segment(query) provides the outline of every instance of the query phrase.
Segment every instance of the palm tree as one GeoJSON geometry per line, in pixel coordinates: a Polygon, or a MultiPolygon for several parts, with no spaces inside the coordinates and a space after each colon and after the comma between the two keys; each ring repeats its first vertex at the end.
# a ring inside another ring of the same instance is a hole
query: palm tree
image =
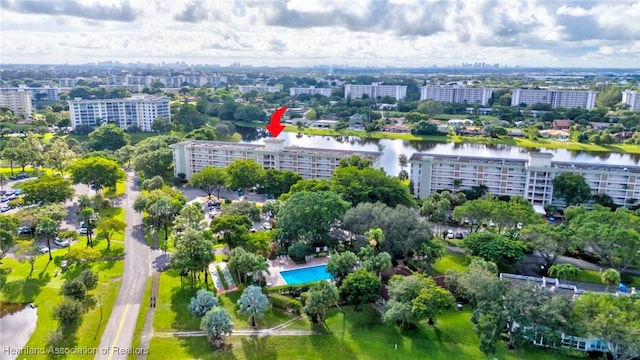
{"type": "Polygon", "coordinates": [[[156,224],[156,228],[162,224],[165,235],[164,240],[166,243],[168,236],[168,224],[170,223],[173,216],[174,215],[172,207],[169,200],[165,199],[159,199],[149,208],[149,212],[152,216],[156,224]]]}
{"type": "Polygon", "coordinates": [[[606,286],[605,292],[608,291],[609,286],[618,284],[620,281],[620,273],[614,269],[610,268],[601,273],[601,280],[606,286]]]}
{"type": "Polygon", "coordinates": [[[56,221],[48,217],[44,217],[39,221],[37,226],[36,233],[42,236],[46,239],[49,252],[49,260],[52,261],[51,246],[50,242],[58,233],[59,229],[58,225],[56,221]]]}
{"type": "Polygon", "coordinates": [[[87,207],[80,211],[80,217],[84,223],[84,227],[86,228],[87,235],[87,246],[93,247],[92,234],[95,228],[98,221],[98,217],[93,208],[87,207]]]}

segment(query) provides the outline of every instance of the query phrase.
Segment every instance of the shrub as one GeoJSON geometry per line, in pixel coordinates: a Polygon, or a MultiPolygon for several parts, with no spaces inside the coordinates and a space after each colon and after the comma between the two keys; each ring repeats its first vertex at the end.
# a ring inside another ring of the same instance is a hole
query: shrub
{"type": "Polygon", "coordinates": [[[308,291],[310,287],[311,287],[316,283],[306,283],[302,284],[285,285],[270,287],[265,289],[265,294],[277,294],[291,296],[300,296],[301,293],[308,291]]]}
{"type": "Polygon", "coordinates": [[[57,328],[58,329],[51,330],[47,336],[47,345],[55,347],[57,347],[61,344],[64,339],[64,335],[61,329],[57,328]]]}
{"type": "Polygon", "coordinates": [[[226,204],[231,204],[232,202],[232,200],[230,199],[225,199],[224,202],[226,204]]]}
{"type": "Polygon", "coordinates": [[[302,305],[305,305],[306,303],[306,301],[308,297],[308,292],[302,292],[300,295],[300,301],[302,305]]]}
{"type": "Polygon", "coordinates": [[[79,324],[82,316],[82,307],[79,301],[72,298],[66,297],[60,304],[55,307],[53,311],[52,318],[59,322],[59,327],[64,329],[73,328],[79,324]]]}
{"type": "Polygon", "coordinates": [[[339,252],[343,252],[346,251],[345,245],[343,244],[339,244],[337,247],[337,251],[339,252]]]}
{"type": "Polygon", "coordinates": [[[219,305],[219,301],[212,292],[204,289],[197,290],[196,296],[191,298],[190,304],[188,305],[188,309],[193,316],[197,318],[201,318],[210,310],[215,307],[219,305]]]}
{"type": "Polygon", "coordinates": [[[297,314],[301,314],[303,306],[301,302],[295,299],[290,298],[286,296],[277,294],[270,294],[270,301],[273,306],[282,309],[286,311],[292,311],[297,314]]]}

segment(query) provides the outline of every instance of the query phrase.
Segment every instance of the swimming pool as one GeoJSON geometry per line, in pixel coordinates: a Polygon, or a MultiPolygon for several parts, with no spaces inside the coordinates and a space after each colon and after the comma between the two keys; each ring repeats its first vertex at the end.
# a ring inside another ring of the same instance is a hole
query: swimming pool
{"type": "Polygon", "coordinates": [[[333,277],[326,270],[326,265],[321,265],[317,266],[314,266],[290,270],[282,271],[279,273],[288,285],[305,283],[314,282],[322,280],[329,280],[333,277]]]}

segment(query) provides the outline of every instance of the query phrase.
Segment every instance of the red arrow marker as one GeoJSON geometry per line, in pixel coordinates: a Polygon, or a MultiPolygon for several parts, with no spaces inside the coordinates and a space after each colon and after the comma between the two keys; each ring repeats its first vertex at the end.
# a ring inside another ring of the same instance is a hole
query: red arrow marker
{"type": "Polygon", "coordinates": [[[286,107],[280,107],[273,113],[269,125],[265,126],[265,127],[273,137],[277,137],[285,128],[285,126],[280,124],[281,119],[284,114],[288,108],[286,107]]]}

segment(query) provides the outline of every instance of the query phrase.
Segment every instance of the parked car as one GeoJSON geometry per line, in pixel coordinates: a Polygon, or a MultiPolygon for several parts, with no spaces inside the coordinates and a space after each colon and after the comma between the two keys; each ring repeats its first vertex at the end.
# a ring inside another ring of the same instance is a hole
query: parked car
{"type": "Polygon", "coordinates": [[[81,235],[87,235],[88,233],[88,229],[84,227],[82,227],[78,229],[78,233],[81,235]]]}
{"type": "Polygon", "coordinates": [[[454,234],[453,230],[449,229],[446,236],[447,239],[454,239],[454,234]]]}
{"type": "Polygon", "coordinates": [[[463,239],[464,237],[463,233],[459,232],[458,231],[455,235],[455,238],[458,239],[463,239]]]}
{"type": "Polygon", "coordinates": [[[64,239],[57,238],[54,240],[54,244],[59,247],[68,247],[70,246],[70,242],[68,240],[64,239]]]}
{"type": "Polygon", "coordinates": [[[262,224],[263,229],[268,230],[270,230],[272,228],[270,223],[268,222],[266,222],[262,224]]]}
{"type": "Polygon", "coordinates": [[[41,246],[39,246],[38,249],[40,253],[45,254],[49,252],[49,248],[47,246],[43,245],[41,246]]]}
{"type": "Polygon", "coordinates": [[[23,235],[30,235],[32,231],[30,227],[24,226],[18,228],[18,234],[23,235]]]}
{"type": "Polygon", "coordinates": [[[1,211],[3,213],[8,211],[12,208],[11,207],[7,205],[4,205],[0,207],[0,213],[1,211]]]}
{"type": "Polygon", "coordinates": [[[30,175],[27,173],[21,173],[15,176],[17,177],[15,178],[20,179],[26,179],[30,178],[30,175]]]}

